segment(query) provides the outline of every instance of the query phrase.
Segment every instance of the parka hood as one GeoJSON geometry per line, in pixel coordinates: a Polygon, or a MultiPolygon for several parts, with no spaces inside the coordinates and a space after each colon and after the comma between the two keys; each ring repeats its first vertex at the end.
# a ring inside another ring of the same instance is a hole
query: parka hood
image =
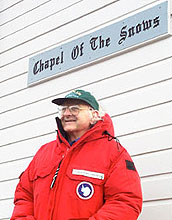
{"type": "Polygon", "coordinates": [[[112,120],[110,116],[106,113],[104,117],[103,116],[102,130],[106,131],[113,136],[115,136],[114,128],[112,120]]]}

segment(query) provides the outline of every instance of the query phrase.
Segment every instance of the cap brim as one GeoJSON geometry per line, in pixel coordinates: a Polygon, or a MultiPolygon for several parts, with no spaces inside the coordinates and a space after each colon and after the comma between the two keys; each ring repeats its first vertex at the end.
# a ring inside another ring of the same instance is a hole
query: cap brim
{"type": "Polygon", "coordinates": [[[53,103],[57,105],[62,105],[63,104],[66,99],[67,101],[67,98],[59,98],[52,100],[52,104],[53,103]]]}
{"type": "Polygon", "coordinates": [[[53,100],[52,99],[52,103],[53,103],[57,105],[63,105],[64,102],[68,100],[80,100],[85,103],[90,104],[88,103],[84,100],[79,98],[58,98],[53,100]]]}

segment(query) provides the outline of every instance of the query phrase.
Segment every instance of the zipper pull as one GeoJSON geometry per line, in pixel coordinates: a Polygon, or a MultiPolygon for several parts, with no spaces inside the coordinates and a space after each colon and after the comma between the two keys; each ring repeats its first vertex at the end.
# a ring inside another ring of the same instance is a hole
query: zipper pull
{"type": "Polygon", "coordinates": [[[54,176],[53,175],[53,179],[50,187],[51,190],[53,188],[58,175],[58,173],[60,169],[60,167],[62,160],[59,162],[59,164],[54,176]]]}

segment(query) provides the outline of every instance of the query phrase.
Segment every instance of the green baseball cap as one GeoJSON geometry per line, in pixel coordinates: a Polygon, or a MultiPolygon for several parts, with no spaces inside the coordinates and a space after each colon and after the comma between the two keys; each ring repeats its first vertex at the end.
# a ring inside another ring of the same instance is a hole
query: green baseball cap
{"type": "Polygon", "coordinates": [[[89,92],[82,90],[73,90],[73,91],[66,95],[65,98],[59,98],[52,100],[53,103],[59,105],[63,105],[63,103],[67,100],[72,99],[77,100],[81,100],[85,102],[91,106],[94,110],[99,110],[99,105],[94,96],[89,92]]]}

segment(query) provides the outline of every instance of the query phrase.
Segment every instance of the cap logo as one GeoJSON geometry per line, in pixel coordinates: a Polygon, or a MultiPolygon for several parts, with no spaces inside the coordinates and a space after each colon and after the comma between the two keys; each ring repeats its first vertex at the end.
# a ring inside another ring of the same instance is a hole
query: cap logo
{"type": "Polygon", "coordinates": [[[82,94],[78,91],[74,90],[73,91],[71,91],[79,96],[82,94]]]}
{"type": "Polygon", "coordinates": [[[80,183],[79,183],[77,187],[76,192],[79,197],[80,198],[85,200],[89,199],[93,196],[94,192],[94,189],[91,183],[87,182],[82,182],[80,183]]]}

